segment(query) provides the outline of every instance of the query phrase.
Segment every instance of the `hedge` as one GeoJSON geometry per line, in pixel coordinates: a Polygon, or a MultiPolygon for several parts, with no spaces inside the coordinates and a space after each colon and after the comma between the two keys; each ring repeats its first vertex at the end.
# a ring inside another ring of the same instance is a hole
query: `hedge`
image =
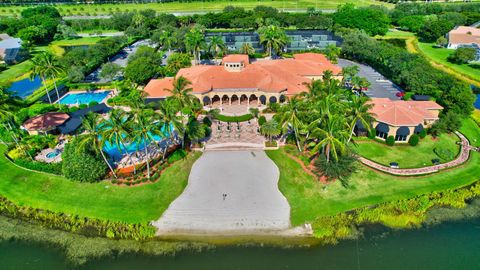
{"type": "Polygon", "coordinates": [[[26,159],[18,159],[13,162],[16,164],[27,169],[49,173],[58,175],[62,175],[62,162],[54,163],[47,163],[35,161],[33,161],[26,159]]]}
{"type": "Polygon", "coordinates": [[[216,119],[223,122],[244,122],[253,119],[253,115],[252,114],[248,114],[237,116],[228,116],[219,114],[215,116],[216,119]]]}

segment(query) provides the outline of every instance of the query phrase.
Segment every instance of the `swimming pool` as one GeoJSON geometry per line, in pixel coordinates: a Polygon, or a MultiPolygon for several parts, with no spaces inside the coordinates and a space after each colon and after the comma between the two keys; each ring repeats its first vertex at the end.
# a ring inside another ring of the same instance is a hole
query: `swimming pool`
{"type": "Polygon", "coordinates": [[[58,101],[59,104],[70,105],[78,105],[85,104],[87,105],[93,102],[101,103],[111,92],[112,91],[102,91],[100,92],[89,92],[73,93],[71,92],[67,94],[58,101]]]}
{"type": "MultiPolygon", "coordinates": [[[[121,150],[117,145],[113,145],[108,142],[106,142],[103,149],[107,153],[109,157],[116,161],[120,160],[126,153],[130,154],[135,152],[138,151],[144,150],[144,145],[143,141],[139,144],[135,143],[137,142],[127,143],[125,146],[125,150],[122,146],[121,150]]],[[[153,140],[158,143],[158,141],[163,148],[167,142],[167,138],[169,137],[169,133],[167,132],[165,127],[164,126],[161,130],[163,134],[164,132],[164,137],[157,135],[152,135],[153,140]]],[[[173,125],[171,130],[173,131],[173,125]]]]}

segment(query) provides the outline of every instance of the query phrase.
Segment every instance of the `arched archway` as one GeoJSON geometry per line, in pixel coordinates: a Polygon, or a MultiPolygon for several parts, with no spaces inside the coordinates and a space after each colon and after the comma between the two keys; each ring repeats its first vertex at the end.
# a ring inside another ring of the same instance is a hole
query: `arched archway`
{"type": "Polygon", "coordinates": [[[265,95],[261,95],[259,98],[261,104],[266,105],[267,99],[265,95]]]}
{"type": "Polygon", "coordinates": [[[210,98],[211,97],[205,96],[203,98],[203,105],[206,106],[211,105],[212,102],[210,98]]]}
{"type": "Polygon", "coordinates": [[[239,99],[237,95],[235,93],[233,96],[232,94],[231,100],[231,104],[234,105],[239,104],[239,99]]]}
{"type": "Polygon", "coordinates": [[[280,95],[279,99],[279,103],[283,104],[284,103],[285,103],[287,99],[285,95],[280,95]]]}
{"type": "Polygon", "coordinates": [[[420,124],[416,126],[414,130],[415,135],[416,134],[420,134],[424,129],[423,125],[421,124],[420,124]]]}
{"type": "Polygon", "coordinates": [[[227,95],[223,95],[222,98],[222,102],[220,103],[225,104],[229,104],[230,99],[227,95]]]}
{"type": "Polygon", "coordinates": [[[240,104],[245,105],[249,104],[248,103],[248,99],[247,95],[243,94],[242,96],[241,94],[240,100],[240,104]]]}
{"type": "Polygon", "coordinates": [[[269,99],[269,103],[277,103],[277,98],[275,96],[271,96],[269,99]]]}
{"type": "Polygon", "coordinates": [[[254,106],[258,105],[258,97],[256,95],[252,94],[251,96],[250,94],[249,101],[250,106],[254,106]]]}
{"type": "Polygon", "coordinates": [[[396,130],[395,141],[406,141],[408,136],[410,135],[410,129],[408,127],[404,126],[401,127],[396,130]]]}
{"type": "Polygon", "coordinates": [[[390,129],[388,125],[380,122],[376,127],[376,136],[382,138],[382,139],[386,139],[388,136],[389,131],[390,129]]]}
{"type": "Polygon", "coordinates": [[[220,105],[221,101],[220,103],[220,97],[218,95],[214,95],[216,96],[213,96],[212,101],[212,105],[216,106],[220,105]]]}

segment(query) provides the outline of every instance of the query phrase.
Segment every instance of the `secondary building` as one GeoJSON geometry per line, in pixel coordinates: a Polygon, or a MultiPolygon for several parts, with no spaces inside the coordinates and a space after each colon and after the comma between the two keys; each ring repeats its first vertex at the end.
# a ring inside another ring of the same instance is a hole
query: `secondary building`
{"type": "Polygon", "coordinates": [[[17,62],[21,60],[22,56],[21,55],[21,48],[22,40],[19,38],[15,38],[11,37],[7,34],[0,34],[0,57],[4,62],[8,64],[12,64],[17,62]]]}
{"type": "Polygon", "coordinates": [[[433,101],[417,101],[391,100],[387,98],[373,98],[369,102],[373,105],[370,112],[375,120],[372,123],[372,128],[374,128],[378,138],[385,139],[389,136],[395,136],[395,141],[402,142],[406,142],[412,134],[417,134],[426,128],[430,127],[433,123],[439,119],[439,113],[444,108],[433,101]]]}
{"type": "Polygon", "coordinates": [[[29,119],[23,123],[22,128],[26,130],[30,135],[49,134],[54,134],[59,132],[59,127],[69,120],[70,118],[69,114],[58,112],[47,112],[49,113],[42,114],[29,119]]]}
{"type": "Polygon", "coordinates": [[[477,57],[476,61],[480,61],[480,29],[473,27],[459,26],[449,32],[447,36],[448,38],[448,48],[453,49],[461,48],[462,47],[466,47],[473,48],[477,50],[477,57]]]}
{"type": "MultiPolygon", "coordinates": [[[[328,61],[324,55],[315,53],[295,54],[292,58],[273,60],[258,60],[251,63],[248,55],[235,54],[224,57],[221,65],[199,65],[181,69],[176,76],[183,76],[191,82],[192,93],[202,102],[204,106],[217,105],[244,104],[250,106],[264,105],[268,103],[284,103],[288,97],[308,90],[306,85],[313,80],[321,79],[326,70],[331,71],[335,78],[341,79],[342,69],[328,61]]],[[[151,80],[144,89],[149,98],[163,99],[170,95],[168,89],[172,89],[173,77],[151,80]]]]}

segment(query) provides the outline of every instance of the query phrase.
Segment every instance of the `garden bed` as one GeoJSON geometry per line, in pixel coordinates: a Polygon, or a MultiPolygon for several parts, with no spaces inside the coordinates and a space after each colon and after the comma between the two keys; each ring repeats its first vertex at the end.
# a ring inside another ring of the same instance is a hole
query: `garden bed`
{"type": "Polygon", "coordinates": [[[251,114],[247,114],[238,116],[230,116],[218,114],[218,115],[215,116],[215,120],[216,119],[223,122],[243,122],[248,121],[254,118],[255,117],[251,114]]]}

